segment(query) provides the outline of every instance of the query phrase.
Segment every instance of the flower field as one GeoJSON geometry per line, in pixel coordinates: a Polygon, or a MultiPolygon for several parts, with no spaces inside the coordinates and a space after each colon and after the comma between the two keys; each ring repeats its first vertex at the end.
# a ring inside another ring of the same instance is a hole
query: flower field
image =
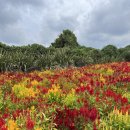
{"type": "Polygon", "coordinates": [[[130,63],[126,62],[122,62],[120,63],[101,64],[95,65],[90,65],[85,67],[49,70],[38,72],[25,73],[17,72],[13,73],[9,72],[1,73],[0,76],[0,130],[130,130],[130,63]]]}

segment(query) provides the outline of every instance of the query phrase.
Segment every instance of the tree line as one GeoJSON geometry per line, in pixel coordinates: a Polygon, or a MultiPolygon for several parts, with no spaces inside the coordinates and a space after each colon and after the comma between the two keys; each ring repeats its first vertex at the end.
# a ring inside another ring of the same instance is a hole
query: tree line
{"type": "Polygon", "coordinates": [[[110,44],[106,46],[101,49],[92,48],[92,47],[81,46],[77,41],[77,39],[75,35],[72,31],[68,30],[63,30],[63,31],[59,36],[49,47],[45,47],[42,45],[35,43],[35,44],[20,46],[9,46],[1,42],[0,43],[0,71],[27,71],[29,68],[34,67],[45,69],[48,68],[65,67],[74,66],[78,67],[87,65],[92,64],[104,63],[113,62],[130,61],[130,45],[127,46],[123,48],[118,48],[115,46],[110,44]]]}

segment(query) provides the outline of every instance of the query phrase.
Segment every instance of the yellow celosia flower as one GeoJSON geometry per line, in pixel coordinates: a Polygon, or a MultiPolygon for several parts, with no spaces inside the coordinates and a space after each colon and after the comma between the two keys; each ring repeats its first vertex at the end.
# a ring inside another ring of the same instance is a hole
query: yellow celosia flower
{"type": "Polygon", "coordinates": [[[52,88],[48,91],[48,95],[50,93],[57,93],[61,92],[59,84],[55,85],[56,84],[52,85],[52,88]]]}
{"type": "Polygon", "coordinates": [[[67,106],[73,107],[75,104],[76,106],[76,104],[78,97],[77,97],[74,89],[71,89],[71,90],[67,95],[63,101],[63,103],[67,106]]]}
{"type": "Polygon", "coordinates": [[[35,108],[35,106],[32,106],[31,108],[32,112],[35,108]]]}
{"type": "Polygon", "coordinates": [[[55,102],[53,101],[58,102],[59,102],[62,94],[63,97],[62,92],[59,85],[57,84],[58,85],[55,84],[53,85],[52,86],[52,87],[48,92],[46,95],[47,99],[48,97],[49,102],[55,102]]]}
{"type": "Polygon", "coordinates": [[[119,123],[124,123],[126,126],[130,124],[130,116],[129,116],[127,111],[124,115],[121,110],[120,112],[118,109],[114,109],[109,115],[109,118],[111,118],[111,120],[115,122],[115,121],[119,123]]]}
{"type": "Polygon", "coordinates": [[[77,70],[73,72],[72,79],[79,78],[81,78],[84,74],[77,70]]]}
{"type": "Polygon", "coordinates": [[[119,109],[114,108],[114,110],[110,113],[108,114],[108,118],[105,118],[99,119],[100,123],[99,126],[97,122],[95,123],[98,125],[98,129],[100,130],[100,129],[104,130],[102,129],[107,130],[114,130],[115,129],[115,125],[117,129],[120,130],[127,128],[130,128],[130,124],[129,126],[130,122],[130,115],[128,115],[128,111],[124,114],[125,113],[121,113],[123,112],[118,110],[119,109]]]}
{"type": "Polygon", "coordinates": [[[35,107],[33,105],[30,110],[31,113],[34,113],[35,111],[35,107]]]}
{"type": "Polygon", "coordinates": [[[108,68],[106,73],[110,75],[112,75],[114,72],[114,70],[110,68],[108,68]]]}
{"type": "Polygon", "coordinates": [[[33,90],[35,89],[31,88],[28,88],[27,93],[28,91],[28,95],[26,96],[31,97],[35,97],[35,95],[37,92],[33,90]]]}
{"type": "Polygon", "coordinates": [[[48,75],[53,75],[55,73],[50,70],[47,70],[43,72],[43,74],[48,75]]]}
{"type": "Polygon", "coordinates": [[[19,130],[18,126],[17,125],[14,120],[10,119],[8,122],[8,130],[19,130]]]}
{"type": "Polygon", "coordinates": [[[104,84],[106,80],[105,81],[105,77],[104,79],[102,75],[100,77],[100,82],[101,80],[104,84]]]}
{"type": "Polygon", "coordinates": [[[17,84],[13,86],[12,90],[15,94],[16,96],[20,98],[31,97],[35,97],[35,96],[38,92],[37,88],[35,91],[34,88],[28,88],[23,84],[17,84]]]}
{"type": "Polygon", "coordinates": [[[37,80],[34,80],[30,83],[34,86],[37,86],[39,84],[37,80]]]}
{"type": "Polygon", "coordinates": [[[42,128],[37,128],[34,130],[42,130],[42,128]]]}

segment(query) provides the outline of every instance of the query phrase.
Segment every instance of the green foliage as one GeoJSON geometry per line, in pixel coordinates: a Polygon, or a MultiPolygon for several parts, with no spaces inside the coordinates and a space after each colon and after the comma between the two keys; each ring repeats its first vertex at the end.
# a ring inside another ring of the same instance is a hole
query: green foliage
{"type": "Polygon", "coordinates": [[[65,67],[74,66],[79,67],[84,66],[90,64],[105,63],[109,62],[126,61],[130,61],[130,45],[129,45],[124,48],[119,48],[119,50],[116,46],[112,45],[108,45],[101,49],[101,50],[93,48],[78,45],[77,39],[75,35],[72,31],[68,30],[64,30],[62,34],[60,34],[60,35],[50,47],[46,48],[43,46],[39,44],[35,43],[30,45],[22,46],[9,46],[5,44],[0,42],[0,72],[7,71],[25,71],[29,68],[35,66],[37,66],[43,69],[47,68],[51,68],[51,69],[59,67],[65,67]]]}
{"type": "Polygon", "coordinates": [[[63,101],[63,104],[68,107],[73,109],[74,108],[78,108],[79,106],[82,107],[79,105],[82,105],[77,102],[78,98],[74,90],[72,90],[70,94],[69,92],[68,94],[63,101]]]}
{"type": "Polygon", "coordinates": [[[111,62],[115,60],[118,54],[118,50],[117,47],[116,47],[113,45],[108,45],[104,47],[101,51],[102,57],[102,61],[105,62],[111,62]]]}
{"type": "Polygon", "coordinates": [[[129,51],[125,51],[123,54],[123,57],[125,61],[130,61],[130,49],[129,51]]]}
{"type": "Polygon", "coordinates": [[[116,47],[113,45],[108,45],[104,47],[101,51],[103,53],[110,56],[116,56],[117,52],[117,47],[116,47]]]}
{"type": "Polygon", "coordinates": [[[59,36],[55,41],[53,44],[52,42],[52,46],[56,48],[61,48],[70,46],[68,47],[74,47],[78,46],[78,44],[77,39],[75,35],[72,31],[68,30],[63,30],[63,33],[59,35],[59,36]]]}

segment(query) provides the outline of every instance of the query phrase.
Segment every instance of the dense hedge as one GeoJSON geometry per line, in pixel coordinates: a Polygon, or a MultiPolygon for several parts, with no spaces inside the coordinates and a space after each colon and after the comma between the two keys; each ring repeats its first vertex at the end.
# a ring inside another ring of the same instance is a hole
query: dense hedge
{"type": "Polygon", "coordinates": [[[68,30],[64,30],[62,34],[56,39],[54,43],[52,43],[50,47],[47,48],[39,44],[33,44],[25,46],[9,46],[5,44],[1,43],[0,44],[0,71],[27,71],[31,67],[36,68],[34,67],[45,68],[66,67],[70,66],[74,66],[78,67],[83,66],[90,64],[104,63],[111,62],[126,61],[130,61],[130,45],[125,47],[126,48],[117,48],[116,46],[112,45],[108,45],[101,49],[102,50],[83,46],[79,45],[79,44],[76,37],[72,31],[68,30]]]}
{"type": "Polygon", "coordinates": [[[0,71],[11,71],[20,70],[25,71],[29,68],[33,66],[36,66],[42,68],[51,68],[60,67],[77,66],[77,67],[86,65],[91,64],[102,63],[118,61],[130,61],[130,47],[128,46],[124,48],[117,49],[115,46],[111,45],[109,45],[100,50],[99,49],[89,48],[82,46],[80,46],[72,48],[68,47],[58,48],[51,47],[45,48],[44,46],[37,44],[35,44],[24,46],[19,47],[15,46],[8,46],[4,44],[0,43],[0,71]]]}

